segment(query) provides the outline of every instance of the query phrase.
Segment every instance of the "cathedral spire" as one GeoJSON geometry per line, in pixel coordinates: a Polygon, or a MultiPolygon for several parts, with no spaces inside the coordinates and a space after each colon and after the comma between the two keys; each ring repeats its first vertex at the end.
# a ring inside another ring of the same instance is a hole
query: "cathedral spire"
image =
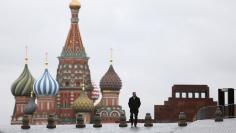
{"type": "Polygon", "coordinates": [[[48,66],[48,53],[46,51],[45,56],[45,67],[47,70],[48,66]]]}
{"type": "Polygon", "coordinates": [[[29,47],[25,46],[25,64],[28,64],[28,48],[29,47]]]}
{"type": "MultiPolygon", "coordinates": [[[[56,111],[64,113],[64,108],[72,113],[70,117],[64,115],[59,118],[62,123],[71,123],[66,119],[70,119],[74,116],[76,116],[76,113],[82,111],[89,112],[93,111],[93,101],[89,99],[91,98],[94,87],[92,86],[91,79],[90,71],[88,63],[89,59],[86,54],[85,49],[83,45],[79,28],[79,11],[81,7],[79,0],[70,0],[69,8],[71,12],[71,20],[69,32],[62,51],[59,57],[59,62],[56,79],[59,83],[60,87],[60,91],[58,95],[60,98],[56,100],[57,105],[58,107],[56,111]],[[72,94],[67,96],[69,97],[64,97],[65,94],[68,94],[68,92],[72,94]],[[77,98],[75,97],[80,96],[77,98]]],[[[91,120],[86,119],[89,121],[91,120]]]]}
{"type": "Polygon", "coordinates": [[[80,2],[77,0],[72,0],[69,6],[71,10],[72,15],[71,22],[73,24],[77,24],[78,22],[78,13],[81,6],[80,2]]]}
{"type": "Polygon", "coordinates": [[[105,74],[100,81],[100,86],[101,90],[120,90],[122,86],[122,83],[120,78],[116,72],[115,71],[112,64],[113,63],[112,54],[113,50],[111,49],[110,48],[111,53],[110,51],[110,65],[108,70],[105,74]]]}
{"type": "Polygon", "coordinates": [[[70,30],[68,34],[66,42],[62,52],[61,55],[62,58],[68,58],[66,57],[72,58],[76,58],[87,59],[87,56],[84,48],[83,45],[79,29],[78,21],[79,23],[78,13],[79,15],[79,10],[81,6],[80,2],[77,0],[72,0],[69,7],[70,7],[71,11],[71,25],[70,30]]]}
{"type": "Polygon", "coordinates": [[[109,59],[110,65],[112,65],[113,61],[112,57],[113,51],[112,47],[110,50],[110,61],[109,59]]]}

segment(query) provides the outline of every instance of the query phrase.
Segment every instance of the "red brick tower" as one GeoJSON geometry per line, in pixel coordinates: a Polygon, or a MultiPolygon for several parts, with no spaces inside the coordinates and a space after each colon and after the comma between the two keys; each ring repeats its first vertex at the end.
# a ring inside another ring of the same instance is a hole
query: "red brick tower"
{"type": "Polygon", "coordinates": [[[206,85],[174,85],[172,88],[172,97],[167,98],[169,100],[164,102],[164,105],[154,105],[154,119],[158,122],[176,122],[178,121],[178,117],[180,112],[185,112],[187,116],[187,121],[191,121],[195,120],[197,116],[197,112],[198,112],[200,108],[204,107],[211,106],[215,107],[218,104],[212,100],[214,99],[209,97],[209,87],[206,85]]]}
{"type": "Polygon", "coordinates": [[[37,102],[37,108],[35,113],[34,111],[33,120],[32,124],[45,124],[47,123],[47,119],[50,114],[55,114],[56,109],[55,105],[56,101],[55,100],[59,90],[59,86],[57,82],[51,75],[47,67],[48,65],[47,58],[46,56],[45,68],[44,72],[41,77],[34,82],[34,87],[33,85],[34,91],[35,96],[36,94],[37,102]]]}
{"type": "Polygon", "coordinates": [[[26,47],[26,51],[25,64],[24,69],[20,76],[16,79],[14,83],[12,84],[11,89],[12,94],[15,98],[15,106],[13,112],[12,118],[11,120],[11,124],[20,124],[24,114],[24,110],[25,106],[29,100],[30,99],[30,95],[33,90],[34,79],[29,70],[28,65],[27,49],[26,47]]]}
{"type": "Polygon", "coordinates": [[[81,85],[83,80],[83,75],[84,73],[85,86],[86,90],[85,90],[89,97],[91,98],[91,94],[93,90],[93,87],[91,82],[89,66],[88,65],[88,61],[89,59],[86,54],[85,49],[82,42],[79,30],[78,19],[79,21],[78,16],[79,10],[81,6],[79,2],[76,0],[72,0],[69,7],[70,7],[71,12],[72,16],[71,21],[71,25],[65,45],[63,48],[61,55],[59,57],[59,63],[57,71],[57,81],[59,82],[60,88],[60,92],[57,96],[57,113],[59,118],[59,122],[62,123],[74,123],[75,121],[75,112],[72,107],[72,105],[75,100],[79,96],[81,91],[82,91],[81,85]]]}
{"type": "Polygon", "coordinates": [[[105,74],[100,81],[100,86],[102,93],[102,98],[100,102],[97,106],[96,112],[99,113],[102,119],[102,122],[107,123],[112,123],[118,121],[121,114],[121,113],[125,113],[125,112],[119,104],[119,95],[122,84],[121,80],[117,73],[115,71],[112,64],[112,59],[111,57],[110,63],[111,63],[109,68],[107,72],[105,74]]]}

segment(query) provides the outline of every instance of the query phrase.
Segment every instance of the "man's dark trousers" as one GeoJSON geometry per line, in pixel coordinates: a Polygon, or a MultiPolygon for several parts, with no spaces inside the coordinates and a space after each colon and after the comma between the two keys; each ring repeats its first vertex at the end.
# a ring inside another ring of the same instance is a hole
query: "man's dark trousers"
{"type": "Polygon", "coordinates": [[[130,117],[131,125],[133,125],[133,122],[136,127],[137,123],[138,113],[136,113],[130,112],[130,117]],[[133,115],[135,119],[133,121],[133,115]]]}

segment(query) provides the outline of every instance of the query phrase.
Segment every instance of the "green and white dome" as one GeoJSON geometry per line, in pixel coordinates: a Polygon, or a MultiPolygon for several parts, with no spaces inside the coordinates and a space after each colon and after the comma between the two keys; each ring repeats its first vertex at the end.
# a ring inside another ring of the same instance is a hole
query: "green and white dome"
{"type": "Polygon", "coordinates": [[[28,68],[28,66],[26,63],[23,71],[21,74],[15,81],[12,85],[11,87],[11,91],[13,96],[30,96],[31,92],[33,89],[33,85],[35,80],[33,76],[31,74],[28,68]]]}

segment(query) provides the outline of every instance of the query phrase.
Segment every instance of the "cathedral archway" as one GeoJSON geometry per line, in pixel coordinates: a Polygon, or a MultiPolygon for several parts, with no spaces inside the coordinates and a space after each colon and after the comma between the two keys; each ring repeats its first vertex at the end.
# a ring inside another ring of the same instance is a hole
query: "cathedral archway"
{"type": "Polygon", "coordinates": [[[117,111],[112,111],[110,114],[111,117],[119,117],[120,115],[121,114],[117,111]]]}
{"type": "Polygon", "coordinates": [[[100,114],[101,117],[108,117],[108,112],[106,111],[102,111],[100,114]]]}

